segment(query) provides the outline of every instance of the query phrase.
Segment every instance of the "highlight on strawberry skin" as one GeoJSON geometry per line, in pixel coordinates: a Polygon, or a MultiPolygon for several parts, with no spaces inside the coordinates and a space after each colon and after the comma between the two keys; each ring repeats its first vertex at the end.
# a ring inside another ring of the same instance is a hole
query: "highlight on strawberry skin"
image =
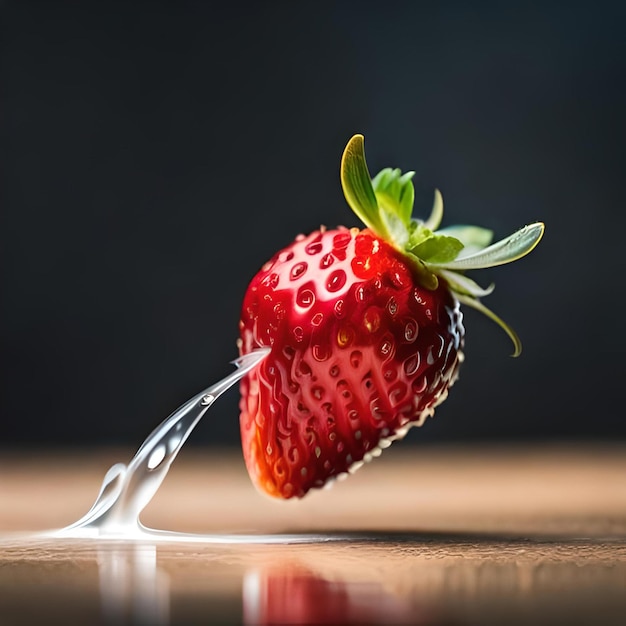
{"type": "Polygon", "coordinates": [[[505,264],[525,256],[540,242],[545,225],[536,222],[493,244],[491,231],[471,225],[442,227],[443,199],[437,190],[430,216],[424,221],[412,216],[414,198],[413,173],[387,168],[371,178],[365,159],[363,135],[355,135],[347,144],[341,162],[341,181],[346,201],[366,228],[321,229],[306,236],[302,235],[267,262],[249,284],[242,303],[239,346],[241,355],[263,346],[272,349],[267,358],[241,381],[240,426],[244,459],[251,479],[260,491],[278,498],[303,497],[310,489],[322,487],[353,472],[406,434],[410,427],[421,425],[447,396],[463,360],[464,329],[461,304],[475,308],[497,323],[511,338],[514,356],[521,354],[521,343],[516,333],[481,301],[495,286],[481,287],[467,275],[468,271],[505,264]]]}

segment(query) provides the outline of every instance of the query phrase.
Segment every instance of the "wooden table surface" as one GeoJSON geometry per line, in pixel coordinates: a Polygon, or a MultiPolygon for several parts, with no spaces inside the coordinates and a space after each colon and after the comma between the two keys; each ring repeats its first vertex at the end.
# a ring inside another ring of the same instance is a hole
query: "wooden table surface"
{"type": "Polygon", "coordinates": [[[161,489],[141,518],[147,526],[197,533],[317,534],[319,542],[286,545],[64,540],[46,538],[36,533],[70,524],[90,508],[108,466],[131,458],[133,450],[1,452],[0,470],[0,624],[311,624],[626,624],[626,443],[609,445],[475,446],[396,446],[349,479],[299,501],[279,502],[257,494],[249,481],[239,454],[194,448],[184,449],[161,489]]]}

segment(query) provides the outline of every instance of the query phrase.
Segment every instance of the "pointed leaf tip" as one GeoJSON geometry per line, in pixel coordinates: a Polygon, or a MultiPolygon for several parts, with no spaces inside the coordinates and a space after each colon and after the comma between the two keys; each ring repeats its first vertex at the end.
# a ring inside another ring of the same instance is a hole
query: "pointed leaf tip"
{"type": "Polygon", "coordinates": [[[445,269],[460,271],[493,267],[516,261],[529,253],[535,248],[543,236],[545,226],[541,221],[523,227],[511,235],[481,250],[465,255],[461,254],[453,261],[448,263],[432,264],[445,269]]]}
{"type": "Polygon", "coordinates": [[[381,237],[387,235],[385,227],[381,221],[379,213],[379,208],[372,184],[365,157],[364,144],[364,137],[360,134],[355,134],[346,145],[341,159],[340,174],[341,184],[346,200],[353,211],[365,225],[381,237]]]}
{"type": "Polygon", "coordinates": [[[372,185],[381,210],[394,213],[405,227],[408,228],[411,218],[413,208],[415,193],[412,179],[415,173],[411,171],[404,173],[399,169],[385,168],[378,173],[372,181],[372,185]]]}
{"type": "Polygon", "coordinates": [[[439,227],[443,218],[444,207],[442,194],[439,189],[435,189],[433,206],[429,217],[424,224],[425,227],[435,232],[439,227]]]}

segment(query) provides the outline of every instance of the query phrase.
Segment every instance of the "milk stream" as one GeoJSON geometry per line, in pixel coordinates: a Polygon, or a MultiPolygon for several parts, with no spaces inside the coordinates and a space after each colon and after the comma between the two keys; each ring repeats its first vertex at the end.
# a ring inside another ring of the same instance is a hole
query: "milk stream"
{"type": "MultiPolygon", "coordinates": [[[[140,522],[140,514],[156,494],[177,455],[197,424],[218,398],[261,362],[269,354],[269,349],[260,349],[234,360],[237,370],[193,397],[162,422],[146,439],[128,464],[117,463],[108,470],[93,506],[83,517],[67,527],[39,533],[18,533],[0,537],[0,547],[39,548],[45,553],[83,548],[83,542],[92,543],[96,549],[103,624],[135,624],[166,625],[170,623],[170,583],[168,575],[158,567],[158,544],[182,542],[210,544],[312,544],[334,541],[350,541],[349,535],[313,534],[193,534],[147,528],[140,522]]],[[[244,624],[258,624],[246,618],[258,614],[262,596],[255,590],[261,590],[262,582],[254,573],[246,577],[244,598],[244,624]]]]}
{"type": "Polygon", "coordinates": [[[332,537],[319,535],[228,535],[224,534],[206,535],[183,533],[147,528],[140,522],[140,514],[155,495],[186,440],[200,420],[218,398],[264,359],[270,349],[260,349],[240,357],[233,362],[238,369],[218,382],[191,398],[160,424],[146,439],[128,465],[118,463],[112,466],[105,475],[100,491],[91,509],[81,518],[67,527],[47,533],[47,537],[79,539],[98,539],[201,542],[218,543],[294,543],[328,541],[332,537]]]}

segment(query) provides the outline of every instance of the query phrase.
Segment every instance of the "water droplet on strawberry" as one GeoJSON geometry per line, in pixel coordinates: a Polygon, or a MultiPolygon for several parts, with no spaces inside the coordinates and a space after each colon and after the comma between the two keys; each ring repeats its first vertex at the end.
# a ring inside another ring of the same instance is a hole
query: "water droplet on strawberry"
{"type": "Polygon", "coordinates": [[[412,285],[413,283],[411,276],[405,265],[398,261],[394,261],[388,272],[388,277],[392,285],[398,289],[403,289],[412,285]]]}
{"type": "Polygon", "coordinates": [[[316,255],[320,253],[322,249],[322,243],[318,241],[315,241],[310,243],[305,246],[305,252],[310,255],[312,256],[316,255]]]}
{"type": "Polygon", "coordinates": [[[345,285],[346,281],[346,275],[344,271],[340,269],[333,272],[330,276],[326,284],[326,287],[329,292],[334,292],[338,291],[345,285]]]}
{"type": "Polygon", "coordinates": [[[419,288],[415,287],[413,291],[413,298],[418,305],[423,305],[427,302],[425,300],[422,296],[419,288]]]}
{"type": "Polygon", "coordinates": [[[418,335],[418,325],[416,321],[412,319],[407,321],[404,330],[404,336],[407,342],[411,343],[414,342],[418,335]]]}
{"type": "Polygon", "coordinates": [[[290,280],[295,280],[299,278],[307,271],[308,265],[306,262],[299,262],[294,265],[291,270],[290,275],[290,280]]]}
{"type": "Polygon", "coordinates": [[[308,308],[314,304],[315,300],[315,295],[312,288],[314,283],[307,283],[298,290],[296,297],[296,304],[303,308],[308,308]]]}
{"type": "Polygon", "coordinates": [[[375,333],[379,329],[380,325],[380,315],[378,311],[375,307],[370,307],[364,314],[363,322],[366,329],[369,333],[375,333]]]}
{"type": "Polygon", "coordinates": [[[357,302],[363,302],[367,299],[368,295],[368,289],[363,285],[359,285],[355,290],[354,292],[355,298],[357,302]]]}
{"type": "Polygon", "coordinates": [[[354,332],[351,328],[346,326],[342,326],[339,330],[337,334],[337,343],[340,348],[344,348],[351,344],[354,338],[354,332]]]}
{"type": "Polygon", "coordinates": [[[345,301],[342,299],[338,299],[340,300],[337,300],[334,307],[334,311],[335,315],[338,319],[342,319],[345,315],[345,301]]]}
{"type": "Polygon", "coordinates": [[[334,257],[332,253],[328,253],[322,257],[319,265],[320,269],[326,269],[331,266],[334,262],[334,257]]]}
{"type": "Polygon", "coordinates": [[[379,353],[382,358],[387,357],[391,355],[393,351],[394,345],[392,338],[385,338],[381,343],[379,349],[379,353]]]}

